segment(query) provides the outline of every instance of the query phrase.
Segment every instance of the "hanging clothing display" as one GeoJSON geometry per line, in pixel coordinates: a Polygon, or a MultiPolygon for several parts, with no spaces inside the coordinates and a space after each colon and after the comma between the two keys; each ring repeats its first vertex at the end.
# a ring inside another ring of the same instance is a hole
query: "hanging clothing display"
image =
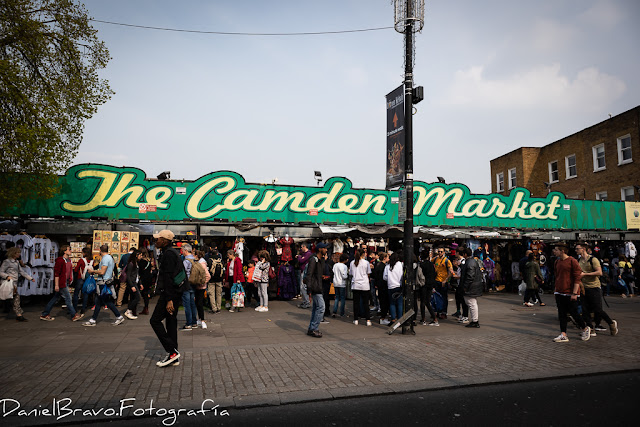
{"type": "Polygon", "coordinates": [[[292,260],[293,259],[291,246],[293,245],[294,241],[295,240],[290,237],[284,237],[279,240],[279,241],[282,246],[282,254],[280,260],[283,262],[287,262],[292,260]]]}
{"type": "Polygon", "coordinates": [[[291,265],[287,264],[283,264],[279,266],[278,277],[278,281],[277,296],[282,299],[289,300],[295,297],[296,293],[296,280],[294,276],[294,269],[291,265]]]}

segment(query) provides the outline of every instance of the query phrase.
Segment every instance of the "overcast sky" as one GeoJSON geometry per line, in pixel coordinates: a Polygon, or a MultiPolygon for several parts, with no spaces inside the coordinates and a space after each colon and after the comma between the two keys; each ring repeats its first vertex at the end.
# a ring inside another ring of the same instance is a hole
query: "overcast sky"
{"type": "MultiPolygon", "coordinates": [[[[152,177],[168,169],[173,179],[193,180],[215,170],[233,170],[243,175],[248,182],[269,183],[275,178],[283,185],[315,185],[313,170],[320,170],[325,178],[344,175],[357,187],[384,189],[386,144],[385,95],[403,82],[403,36],[391,29],[358,33],[306,36],[242,36],[178,33],[94,23],[113,58],[102,74],[116,93],[86,124],[83,142],[75,161],[139,167],[152,177]]],[[[640,2],[636,0],[488,0],[426,1],[425,27],[416,37],[414,81],[424,87],[425,98],[414,117],[415,179],[433,183],[438,176],[468,185],[473,193],[488,193],[491,187],[490,160],[521,146],[544,146],[640,104],[640,57],[638,53],[640,2]]],[[[393,4],[388,0],[186,0],[182,2],[161,0],[83,0],[93,19],[139,25],[208,31],[277,33],[345,30],[393,26],[393,4]]]]}

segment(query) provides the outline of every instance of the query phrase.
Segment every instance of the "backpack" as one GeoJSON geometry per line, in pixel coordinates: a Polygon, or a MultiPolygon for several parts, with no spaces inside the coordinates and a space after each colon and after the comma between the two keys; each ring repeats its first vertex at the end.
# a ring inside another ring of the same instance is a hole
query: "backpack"
{"type": "Polygon", "coordinates": [[[221,282],[223,278],[223,271],[222,264],[221,260],[217,258],[212,260],[212,264],[210,268],[211,277],[211,281],[216,282],[221,282]]]}
{"type": "Polygon", "coordinates": [[[444,311],[444,300],[441,294],[437,292],[433,292],[431,295],[430,302],[432,307],[434,311],[439,313],[444,311]]]}
{"type": "Polygon", "coordinates": [[[193,259],[189,259],[192,265],[191,270],[189,277],[189,283],[193,285],[201,285],[205,284],[206,279],[206,275],[203,266],[197,261],[193,259]]]}

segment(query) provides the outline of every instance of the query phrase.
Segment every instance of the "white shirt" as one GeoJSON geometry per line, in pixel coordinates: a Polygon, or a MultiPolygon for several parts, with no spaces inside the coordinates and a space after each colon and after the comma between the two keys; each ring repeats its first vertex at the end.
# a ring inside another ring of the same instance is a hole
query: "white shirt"
{"type": "Polygon", "coordinates": [[[369,262],[365,259],[361,259],[356,267],[355,260],[351,262],[349,274],[350,273],[352,277],[352,290],[363,290],[365,291],[370,290],[370,287],[368,275],[371,274],[371,270],[369,262]]]}
{"type": "Polygon", "coordinates": [[[403,263],[399,260],[392,269],[388,263],[386,267],[385,266],[385,270],[383,278],[387,281],[387,285],[388,289],[395,289],[400,287],[402,283],[403,271],[403,263]]]}
{"type": "Polygon", "coordinates": [[[346,280],[348,277],[348,269],[346,265],[338,261],[333,267],[333,275],[334,273],[333,283],[334,287],[346,287],[346,280]]]}

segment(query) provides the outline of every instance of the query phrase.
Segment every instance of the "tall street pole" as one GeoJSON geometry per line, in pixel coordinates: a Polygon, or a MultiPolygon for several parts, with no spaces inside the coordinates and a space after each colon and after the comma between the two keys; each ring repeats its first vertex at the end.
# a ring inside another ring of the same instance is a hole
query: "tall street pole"
{"type": "MultiPolygon", "coordinates": [[[[404,80],[405,94],[404,106],[405,110],[405,188],[407,200],[406,205],[406,219],[404,223],[404,252],[405,284],[403,292],[403,309],[404,313],[413,308],[413,286],[415,282],[415,272],[413,268],[414,241],[413,234],[413,149],[412,126],[413,94],[413,19],[408,19],[413,16],[413,0],[406,0],[405,44],[405,76],[404,80]]],[[[414,327],[414,319],[410,318],[402,326],[402,334],[410,333],[415,334],[414,327]]]]}

